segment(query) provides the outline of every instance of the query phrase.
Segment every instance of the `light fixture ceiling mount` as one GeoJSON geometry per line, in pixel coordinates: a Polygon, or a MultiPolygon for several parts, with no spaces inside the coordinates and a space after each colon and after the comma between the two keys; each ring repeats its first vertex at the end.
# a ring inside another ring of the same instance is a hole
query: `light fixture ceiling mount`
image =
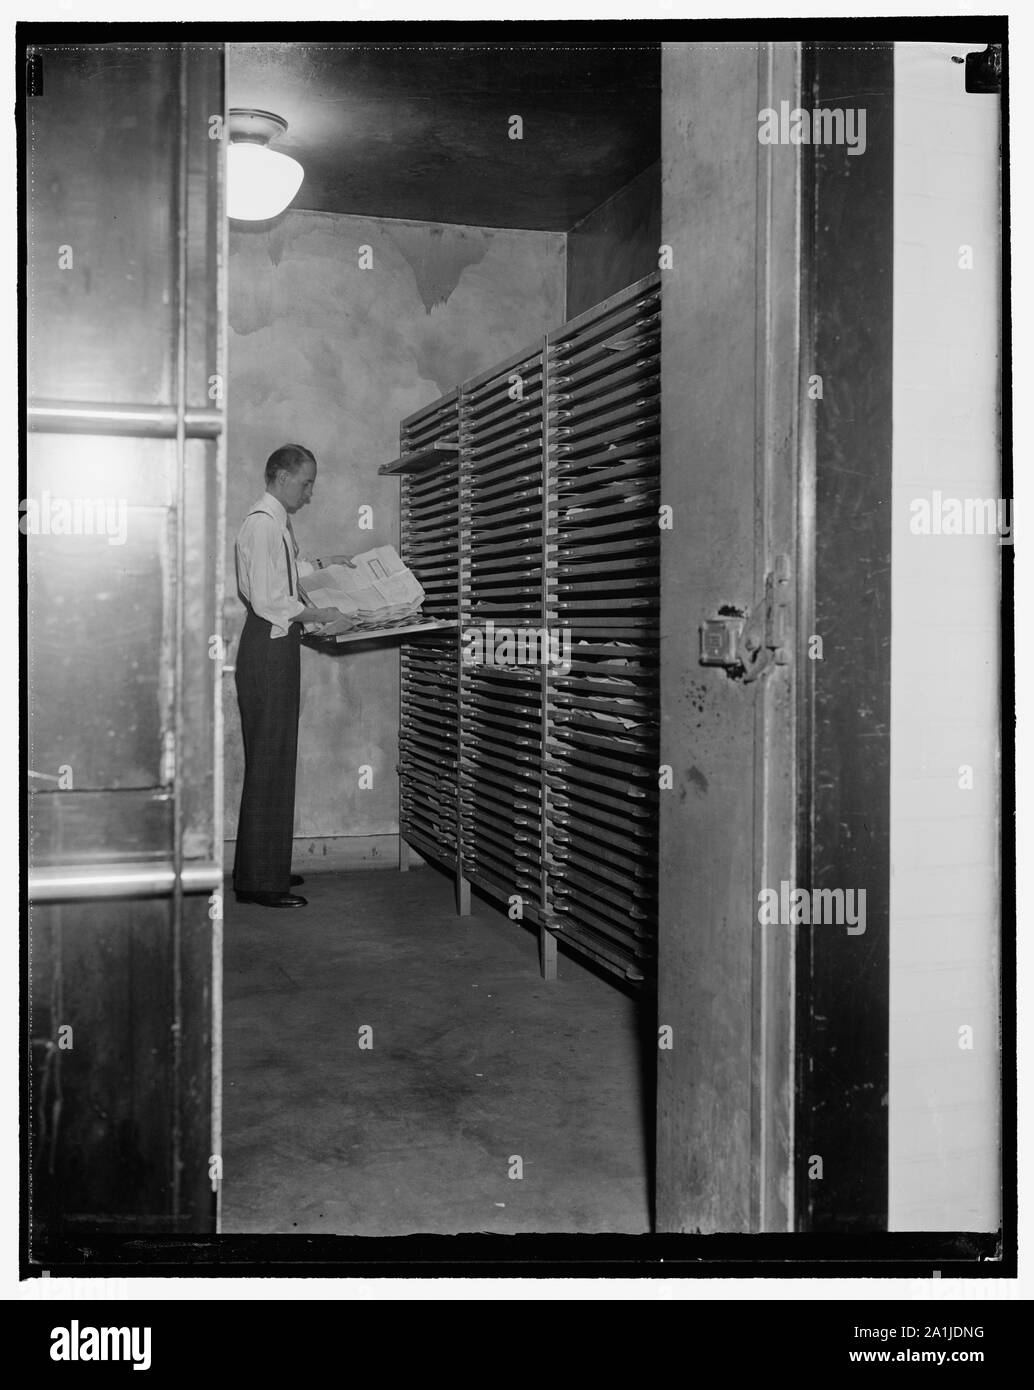
{"type": "Polygon", "coordinates": [[[232,108],[229,112],[229,126],[231,143],[243,142],[267,145],[285,133],[289,127],[285,119],[276,114],[255,108],[232,108]]]}

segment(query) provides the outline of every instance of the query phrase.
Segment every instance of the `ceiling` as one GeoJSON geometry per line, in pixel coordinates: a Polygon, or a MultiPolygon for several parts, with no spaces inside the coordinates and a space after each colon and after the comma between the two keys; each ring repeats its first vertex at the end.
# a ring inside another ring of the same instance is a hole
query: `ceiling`
{"type": "Polygon", "coordinates": [[[660,153],[660,45],[547,44],[298,44],[228,44],[228,106],[256,106],[284,116],[290,128],[273,146],[299,159],[306,175],[293,207],[410,220],[565,231],[658,158],[660,153]],[[523,140],[509,139],[509,118],[522,117],[523,140]]]}

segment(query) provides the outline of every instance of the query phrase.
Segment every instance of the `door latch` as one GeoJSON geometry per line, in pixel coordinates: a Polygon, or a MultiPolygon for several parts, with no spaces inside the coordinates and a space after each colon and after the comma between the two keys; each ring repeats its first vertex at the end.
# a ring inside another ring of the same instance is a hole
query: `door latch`
{"type": "Polygon", "coordinates": [[[791,566],[788,555],[780,554],[775,557],[775,568],[766,575],[764,598],[749,617],[740,638],[740,659],[744,669],[743,681],[750,682],[760,677],[773,665],[787,665],[792,657],[788,646],[790,639],[791,566]]]}

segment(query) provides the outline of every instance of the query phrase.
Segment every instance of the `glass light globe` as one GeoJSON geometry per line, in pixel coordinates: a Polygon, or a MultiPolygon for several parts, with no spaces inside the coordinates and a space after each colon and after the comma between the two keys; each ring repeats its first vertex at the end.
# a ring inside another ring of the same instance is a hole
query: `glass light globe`
{"type": "Polygon", "coordinates": [[[230,144],[227,154],[227,215],[234,220],[268,220],[283,211],[296,195],[304,175],[303,167],[294,159],[258,143],[235,142],[230,144]]]}

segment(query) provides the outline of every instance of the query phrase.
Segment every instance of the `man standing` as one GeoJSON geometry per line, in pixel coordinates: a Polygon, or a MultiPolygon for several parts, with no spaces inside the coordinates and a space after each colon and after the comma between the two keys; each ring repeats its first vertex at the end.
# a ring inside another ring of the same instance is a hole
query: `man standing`
{"type": "Polygon", "coordinates": [[[299,596],[298,577],[330,563],[352,563],[347,555],[309,562],[298,556],[289,518],[311,500],[318,467],[313,453],[303,446],[288,444],[272,452],[265,466],[265,493],[248,514],[239,531],[235,551],[238,591],[248,611],[236,658],[236,683],[244,743],[245,771],[237,834],[233,881],[237,901],[281,908],[306,906],[306,899],[289,891],[303,880],[291,874],[299,701],[301,622],[326,623],[342,616],[337,608],[312,609],[299,596]]]}

